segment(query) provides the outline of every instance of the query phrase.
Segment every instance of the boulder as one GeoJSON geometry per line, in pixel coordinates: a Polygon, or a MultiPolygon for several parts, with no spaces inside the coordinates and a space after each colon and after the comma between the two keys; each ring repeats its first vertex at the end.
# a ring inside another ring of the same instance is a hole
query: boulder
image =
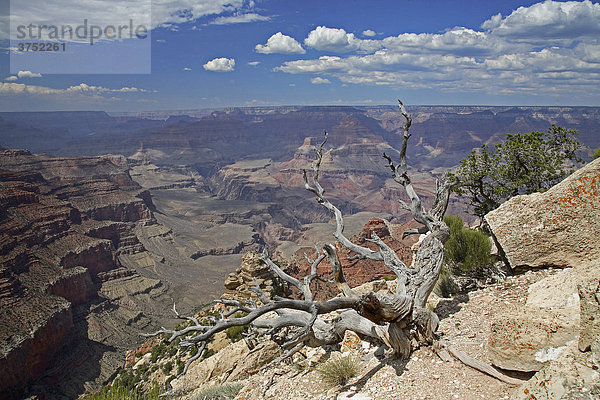
{"type": "Polygon", "coordinates": [[[592,345],[600,339],[600,277],[596,276],[583,281],[579,285],[579,294],[581,307],[580,310],[580,320],[581,328],[579,340],[579,351],[589,351],[592,345]]]}
{"type": "Polygon", "coordinates": [[[579,331],[579,298],[578,293],[579,271],[569,267],[534,284],[529,287],[527,301],[524,307],[516,311],[497,316],[492,320],[488,346],[488,356],[493,364],[504,369],[523,371],[537,371],[560,355],[570,343],[576,341],[579,331]]]}
{"type": "Polygon", "coordinates": [[[571,343],[576,342],[576,335],[578,331],[578,322],[555,313],[537,313],[533,310],[528,310],[515,315],[508,315],[495,318],[491,325],[488,346],[488,355],[490,360],[494,365],[503,369],[528,372],[540,370],[544,365],[557,358],[571,343]]]}
{"type": "Polygon", "coordinates": [[[210,382],[211,384],[236,381],[244,379],[258,372],[261,368],[280,354],[280,348],[274,341],[266,341],[251,349],[246,340],[242,340],[233,343],[206,359],[193,362],[184,376],[179,379],[173,381],[172,385],[175,390],[184,392],[195,389],[204,384],[210,382]]]}
{"type": "Polygon", "coordinates": [[[557,359],[543,368],[528,381],[516,389],[512,395],[512,400],[555,400],[564,399],[597,400],[600,396],[600,374],[589,362],[589,353],[580,352],[574,340],[557,359]]]}
{"type": "Polygon", "coordinates": [[[600,212],[600,159],[596,159],[574,173],[544,193],[516,196],[503,203],[499,208],[487,214],[485,218],[506,261],[513,269],[520,266],[538,267],[549,266],[576,267],[579,263],[600,259],[600,212]]]}

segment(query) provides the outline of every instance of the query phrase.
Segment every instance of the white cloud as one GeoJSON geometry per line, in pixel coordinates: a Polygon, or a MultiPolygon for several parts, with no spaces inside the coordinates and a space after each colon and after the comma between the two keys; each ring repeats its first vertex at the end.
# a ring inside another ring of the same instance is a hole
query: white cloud
{"type": "Polygon", "coordinates": [[[161,43],[166,43],[166,40],[161,39],[157,39],[156,42],[161,43]]]}
{"type": "Polygon", "coordinates": [[[319,77],[314,77],[316,78],[312,78],[311,81],[312,84],[329,84],[331,83],[328,79],[319,77]]]}
{"type": "Polygon", "coordinates": [[[263,21],[270,21],[271,17],[260,15],[256,13],[249,13],[245,14],[238,14],[230,16],[226,16],[218,17],[209,24],[221,25],[243,23],[247,23],[263,21]]]}
{"type": "Polygon", "coordinates": [[[229,72],[234,71],[235,63],[235,59],[221,58],[216,58],[203,65],[204,69],[208,71],[219,72],[229,72]]]}
{"type": "Polygon", "coordinates": [[[337,78],[343,84],[370,85],[385,85],[400,89],[408,88],[458,92],[485,92],[493,95],[523,93],[539,96],[561,96],[568,95],[572,98],[589,98],[600,90],[600,30],[595,31],[600,23],[599,5],[586,0],[581,2],[572,1],[563,3],[549,1],[519,8],[507,17],[497,16],[483,23],[484,30],[455,27],[441,33],[405,33],[376,40],[362,40],[342,29],[319,27],[310,32],[304,43],[308,47],[331,53],[316,58],[287,61],[273,70],[287,73],[313,75],[313,80],[337,78]],[[339,53],[351,52],[347,55],[334,55],[330,52],[339,53]]]}
{"type": "Polygon", "coordinates": [[[397,36],[384,38],[381,42],[385,48],[399,51],[415,53],[434,52],[447,54],[468,55],[473,55],[495,53],[501,52],[508,45],[504,41],[489,34],[462,27],[456,27],[441,34],[423,33],[419,34],[409,33],[404,33],[397,36]]]}
{"type": "Polygon", "coordinates": [[[16,83],[6,83],[0,82],[0,95],[55,95],[68,96],[101,97],[105,94],[120,93],[132,93],[136,92],[141,93],[152,92],[154,91],[132,87],[125,87],[118,89],[111,89],[99,86],[90,85],[83,83],[69,87],[65,89],[59,89],[41,86],[16,83]]]}
{"type": "Polygon", "coordinates": [[[20,80],[20,78],[35,78],[42,77],[42,75],[38,73],[34,73],[30,71],[19,71],[17,72],[17,76],[20,80]]]}
{"type": "Polygon", "coordinates": [[[300,43],[293,38],[289,36],[282,34],[282,32],[278,32],[270,37],[265,45],[259,44],[255,46],[255,51],[259,53],[266,54],[280,53],[281,54],[304,54],[305,52],[300,43]]]}
{"type": "Polygon", "coordinates": [[[90,85],[83,83],[75,86],[71,86],[66,89],[65,88],[66,92],[77,93],[97,93],[95,94],[103,93],[129,93],[140,92],[140,93],[153,92],[150,90],[143,89],[132,87],[125,87],[118,89],[111,89],[99,86],[90,85]]]}
{"type": "Polygon", "coordinates": [[[6,83],[0,82],[0,95],[12,94],[13,95],[22,94],[26,94],[45,95],[66,93],[66,91],[64,90],[32,85],[28,85],[19,83],[6,83]]]}
{"type": "MultiPolygon", "coordinates": [[[[6,17],[0,17],[0,33],[3,37],[7,37],[10,30],[9,26],[14,26],[12,35],[16,35],[16,26],[21,25],[27,26],[32,23],[39,25],[54,26],[68,25],[75,26],[83,24],[84,19],[88,19],[89,23],[103,27],[110,26],[129,25],[129,19],[133,19],[134,23],[142,24],[151,29],[159,27],[172,30],[177,30],[179,24],[195,21],[204,17],[214,18],[212,22],[216,24],[223,24],[266,21],[271,17],[259,15],[253,9],[255,5],[253,1],[241,0],[132,0],[125,1],[103,0],[88,1],[82,6],[81,0],[62,0],[58,2],[39,2],[13,1],[11,5],[11,21],[6,17]]],[[[71,40],[76,42],[76,37],[71,40]]]]}
{"type": "Polygon", "coordinates": [[[520,7],[509,15],[503,18],[501,14],[497,14],[482,24],[482,28],[486,29],[500,36],[508,36],[514,38],[573,38],[585,35],[600,35],[600,4],[586,0],[581,2],[575,1],[560,2],[550,1],[535,4],[529,7],[520,7]]]}
{"type": "Polygon", "coordinates": [[[19,78],[17,76],[13,75],[7,77],[3,80],[8,81],[15,81],[19,78]]]}
{"type": "Polygon", "coordinates": [[[358,50],[366,52],[372,52],[382,47],[382,45],[379,41],[373,40],[365,40],[356,38],[353,33],[347,33],[344,29],[330,28],[323,26],[319,26],[311,31],[308,36],[304,41],[304,44],[308,47],[314,48],[318,50],[323,50],[343,53],[358,50]]]}
{"type": "Polygon", "coordinates": [[[363,36],[371,37],[376,36],[376,32],[372,30],[368,29],[366,31],[365,29],[362,33],[363,36]]]}
{"type": "Polygon", "coordinates": [[[258,65],[261,63],[258,61],[252,61],[247,63],[249,64],[247,65],[254,66],[258,65]]]}
{"type": "Polygon", "coordinates": [[[183,71],[192,71],[192,68],[186,67],[185,68],[184,66],[183,71]]]}

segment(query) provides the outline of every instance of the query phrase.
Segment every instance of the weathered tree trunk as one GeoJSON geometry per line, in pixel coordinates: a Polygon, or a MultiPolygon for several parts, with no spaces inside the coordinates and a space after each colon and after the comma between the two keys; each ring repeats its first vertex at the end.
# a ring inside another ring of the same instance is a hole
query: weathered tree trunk
{"type": "Polygon", "coordinates": [[[377,251],[354,244],[344,236],[344,221],[341,212],[325,196],[325,192],[319,181],[319,175],[327,133],[321,146],[315,150],[316,160],[311,171],[303,171],[305,187],[317,197],[317,201],[333,214],[337,223],[334,236],[340,244],[355,253],[355,258],[365,258],[383,262],[397,277],[396,292],[383,295],[372,292],[359,297],[346,283],[335,246],[331,244],[325,245],[322,253],[317,248],[317,258],[311,262],[311,273],[302,280],[290,276],[273,263],[265,251],[262,258],[275,274],[302,293],[304,300],[295,300],[284,298],[268,299],[257,286],[253,289],[264,304],[260,307],[253,303],[243,304],[237,301],[217,301],[235,308],[230,312],[207,327],[193,317],[178,317],[192,321],[193,325],[181,330],[169,330],[164,328],[148,336],[165,333],[170,335],[170,341],[182,336],[181,346],[197,346],[197,352],[185,365],[183,375],[192,361],[200,357],[207,341],[215,334],[232,326],[251,325],[256,334],[270,335],[285,327],[293,327],[291,336],[282,346],[287,350],[282,357],[287,357],[306,345],[315,346],[340,342],[346,330],[352,330],[358,334],[380,340],[396,355],[406,357],[418,346],[433,344],[438,323],[438,318],[435,313],[427,309],[426,302],[439,276],[443,260],[443,244],[449,237],[449,230],[443,221],[449,197],[449,184],[444,180],[437,183],[437,192],[432,209],[426,211],[412,185],[407,169],[406,154],[411,118],[400,100],[399,107],[406,121],[403,131],[399,165],[395,165],[391,158],[384,154],[395,181],[403,186],[410,200],[410,205],[399,200],[403,207],[411,212],[414,219],[423,225],[420,229],[407,231],[404,235],[428,233],[417,252],[413,268],[407,267],[390,247],[385,244],[374,232],[369,240],[378,247],[377,251]],[[317,276],[317,266],[325,257],[329,258],[335,282],[342,296],[323,302],[314,301],[310,285],[317,276]],[[336,310],[344,310],[333,320],[323,319],[319,316],[336,310]],[[238,311],[248,312],[246,316],[239,318],[228,318],[238,311]],[[276,316],[266,315],[275,312],[276,316]]]}

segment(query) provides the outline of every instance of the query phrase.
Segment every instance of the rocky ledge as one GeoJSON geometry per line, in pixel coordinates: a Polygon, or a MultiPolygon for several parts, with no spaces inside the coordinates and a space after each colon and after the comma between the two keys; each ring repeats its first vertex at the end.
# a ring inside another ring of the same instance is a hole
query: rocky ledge
{"type": "Polygon", "coordinates": [[[104,382],[121,363],[123,350],[139,341],[138,334],[148,328],[157,319],[155,310],[165,310],[165,288],[159,280],[140,276],[135,270],[126,268],[120,260],[120,254],[133,254],[145,251],[133,231],[136,226],[156,223],[143,191],[129,176],[125,158],[116,156],[69,158],[55,158],[19,150],[2,150],[0,157],[0,393],[16,399],[26,393],[46,392],[51,386],[50,396],[76,397],[84,388],[84,382],[104,382]],[[72,364],[77,365],[78,374],[65,375],[72,364]],[[103,362],[112,347],[112,362],[103,362]],[[83,359],[72,352],[74,348],[79,355],[88,354],[83,359]]]}

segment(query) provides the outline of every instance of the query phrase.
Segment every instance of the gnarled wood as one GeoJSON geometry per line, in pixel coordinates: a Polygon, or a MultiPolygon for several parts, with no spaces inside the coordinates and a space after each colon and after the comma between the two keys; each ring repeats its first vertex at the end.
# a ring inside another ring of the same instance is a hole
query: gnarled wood
{"type": "Polygon", "coordinates": [[[286,350],[284,357],[294,353],[304,345],[317,346],[340,342],[348,329],[362,335],[377,339],[387,345],[397,356],[408,357],[416,345],[433,344],[439,320],[436,314],[426,308],[426,302],[440,273],[443,257],[443,244],[449,237],[449,230],[443,221],[449,197],[449,184],[444,180],[438,182],[435,200],[431,209],[426,212],[411,182],[406,161],[406,153],[412,119],[399,100],[400,111],[407,121],[403,129],[399,165],[394,164],[391,158],[384,154],[395,181],[403,186],[410,200],[410,205],[398,200],[423,227],[408,231],[404,234],[427,233],[417,252],[413,268],[407,267],[393,250],[374,233],[369,240],[377,246],[377,251],[352,243],[344,234],[344,221],[341,211],[326,198],[324,189],[319,182],[320,168],[327,136],[315,152],[316,158],[310,173],[304,170],[303,177],[306,189],[315,195],[318,203],[331,212],[336,222],[336,228],[333,234],[340,244],[354,253],[356,258],[364,258],[383,262],[397,277],[396,293],[381,294],[371,292],[359,297],[346,283],[336,249],[333,244],[324,245],[322,253],[317,247],[317,259],[310,261],[310,273],[302,279],[292,277],[271,260],[265,250],[262,259],[277,276],[300,291],[304,300],[281,298],[269,299],[260,289],[256,281],[252,289],[259,297],[263,305],[259,307],[254,303],[243,304],[236,301],[219,301],[233,309],[220,319],[215,319],[211,325],[202,325],[196,318],[186,318],[194,325],[180,330],[169,330],[164,328],[150,335],[169,334],[169,342],[181,337],[181,346],[197,346],[198,350],[193,359],[200,357],[206,343],[213,335],[234,326],[251,325],[254,331],[266,335],[271,335],[282,329],[291,329],[287,341],[282,345],[286,350]],[[317,267],[325,257],[329,258],[335,283],[343,296],[320,302],[315,301],[311,288],[312,281],[317,278],[317,267]],[[340,312],[336,318],[322,319],[322,315],[334,311],[340,312]],[[230,318],[236,311],[245,311],[247,316],[230,318]]]}

